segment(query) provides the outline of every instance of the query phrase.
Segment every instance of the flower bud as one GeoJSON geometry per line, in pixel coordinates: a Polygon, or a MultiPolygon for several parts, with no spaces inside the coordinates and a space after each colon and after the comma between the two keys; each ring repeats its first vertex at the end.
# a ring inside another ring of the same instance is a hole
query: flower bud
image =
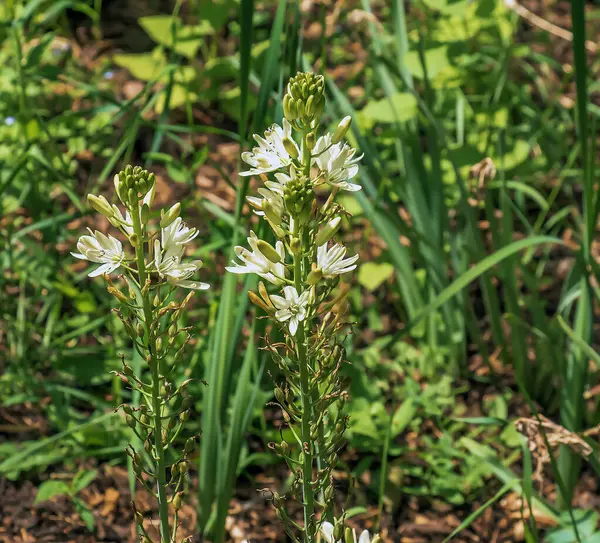
{"type": "Polygon", "coordinates": [[[327,223],[317,234],[315,238],[315,243],[318,247],[323,245],[329,241],[335,234],[339,228],[341,223],[341,216],[336,216],[327,223]]]}
{"type": "Polygon", "coordinates": [[[166,228],[173,223],[174,220],[180,216],[181,210],[181,204],[178,202],[171,207],[168,211],[163,214],[160,223],[160,228],[166,228]]]}
{"type": "Polygon", "coordinates": [[[258,240],[257,244],[258,250],[262,253],[272,262],[276,264],[281,262],[281,257],[274,247],[267,242],[263,240],[258,240]]]}
{"type": "Polygon", "coordinates": [[[312,131],[306,135],[306,139],[305,139],[308,149],[311,150],[315,147],[316,141],[316,135],[314,131],[312,131]]]}
{"type": "Polygon", "coordinates": [[[149,220],[150,210],[148,204],[144,203],[141,210],[141,220],[143,224],[147,224],[149,220]]]}
{"type": "Polygon", "coordinates": [[[104,196],[96,196],[92,194],[88,194],[87,197],[88,202],[91,207],[109,219],[113,217],[114,213],[113,209],[104,196]]]}
{"type": "Polygon", "coordinates": [[[262,204],[262,210],[265,214],[268,220],[272,223],[277,226],[281,225],[282,219],[281,215],[269,201],[265,199],[262,204]]]}
{"type": "Polygon", "coordinates": [[[293,159],[297,159],[299,155],[298,154],[298,149],[294,142],[288,138],[284,138],[283,141],[283,145],[285,149],[288,153],[293,159]]]}
{"type": "Polygon", "coordinates": [[[252,291],[248,291],[248,296],[251,302],[267,312],[269,312],[271,309],[256,293],[252,291]]]}
{"type": "Polygon", "coordinates": [[[350,116],[346,116],[340,122],[334,132],[332,139],[332,143],[335,144],[339,143],[345,136],[349,129],[352,121],[352,119],[350,116]]]}
{"type": "Polygon", "coordinates": [[[160,304],[160,299],[158,295],[158,294],[154,297],[153,301],[153,305],[154,307],[158,307],[160,304]]]}
{"type": "Polygon", "coordinates": [[[138,202],[138,197],[136,192],[133,188],[129,188],[127,194],[128,199],[128,203],[132,206],[137,206],[138,202]]]}
{"type": "MultiPolygon", "coordinates": [[[[335,541],[338,541],[342,539],[343,532],[344,526],[343,527],[343,523],[344,522],[336,521],[333,532],[333,536],[335,541]]],[[[353,543],[353,541],[350,542],[353,543]]]]}
{"type": "Polygon", "coordinates": [[[353,543],[355,542],[355,538],[352,529],[348,527],[346,527],[344,535],[344,539],[345,543],[353,543]]]}
{"type": "Polygon", "coordinates": [[[162,337],[158,337],[156,340],[156,352],[160,352],[161,351],[163,346],[163,342],[162,337]]]}
{"type": "Polygon", "coordinates": [[[375,537],[371,540],[371,543],[382,543],[382,540],[378,533],[377,535],[373,536],[375,537]]]}

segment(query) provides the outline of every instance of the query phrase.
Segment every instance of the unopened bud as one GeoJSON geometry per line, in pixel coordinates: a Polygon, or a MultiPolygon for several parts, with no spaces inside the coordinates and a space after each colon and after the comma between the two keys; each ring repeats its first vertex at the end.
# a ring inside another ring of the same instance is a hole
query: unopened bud
{"type": "Polygon", "coordinates": [[[273,246],[267,242],[263,240],[257,240],[257,246],[260,252],[261,252],[272,262],[276,264],[281,262],[281,256],[273,246]]]}
{"type": "Polygon", "coordinates": [[[144,203],[141,210],[141,220],[143,224],[147,224],[149,220],[150,212],[150,210],[148,204],[144,203]]]}
{"type": "Polygon", "coordinates": [[[331,485],[329,485],[326,489],[324,495],[326,502],[328,502],[332,500],[334,495],[334,487],[331,485]]]}
{"type": "Polygon", "coordinates": [[[299,155],[297,146],[296,145],[292,140],[288,138],[284,138],[283,141],[284,148],[293,159],[297,159],[299,155]]]}
{"type": "Polygon", "coordinates": [[[92,194],[88,194],[87,199],[90,206],[97,211],[109,219],[113,217],[114,212],[111,206],[104,196],[96,196],[92,194]]]}
{"type": "Polygon", "coordinates": [[[158,307],[160,304],[160,299],[158,295],[158,294],[154,297],[153,301],[153,305],[154,307],[158,307]]]}
{"type": "Polygon", "coordinates": [[[172,224],[175,219],[178,218],[181,212],[181,204],[178,202],[171,207],[167,212],[165,212],[161,219],[160,224],[160,228],[165,228],[172,224]]]}
{"type": "Polygon", "coordinates": [[[346,527],[344,535],[344,539],[345,543],[354,543],[355,540],[353,532],[351,528],[347,527],[346,527]]]}
{"type": "Polygon", "coordinates": [[[306,141],[307,148],[311,150],[315,147],[316,141],[316,135],[313,130],[311,132],[307,134],[305,141],[306,141]]]}
{"type": "Polygon", "coordinates": [[[332,143],[335,144],[339,143],[345,136],[349,129],[352,121],[352,119],[350,116],[346,116],[340,122],[334,132],[332,139],[332,143]]]}
{"type": "Polygon", "coordinates": [[[271,309],[256,293],[252,291],[248,291],[248,296],[251,302],[267,312],[271,309]]]}
{"type": "Polygon", "coordinates": [[[130,188],[127,193],[128,197],[128,201],[131,206],[137,206],[138,202],[138,197],[136,192],[134,188],[130,188]]]}
{"type": "Polygon", "coordinates": [[[382,543],[382,540],[378,533],[377,535],[373,536],[375,537],[371,540],[371,543],[382,543]]]}
{"type": "Polygon", "coordinates": [[[342,539],[343,533],[343,523],[344,522],[336,521],[333,532],[334,541],[339,541],[342,539]]]}
{"type": "Polygon", "coordinates": [[[278,226],[281,224],[282,220],[281,214],[277,212],[277,211],[274,207],[269,201],[265,199],[262,204],[262,210],[265,214],[268,220],[276,226],[278,226]]]}
{"type": "Polygon", "coordinates": [[[339,228],[341,223],[342,217],[338,216],[330,220],[318,233],[315,238],[315,243],[318,247],[323,245],[329,241],[335,234],[339,228]]]}

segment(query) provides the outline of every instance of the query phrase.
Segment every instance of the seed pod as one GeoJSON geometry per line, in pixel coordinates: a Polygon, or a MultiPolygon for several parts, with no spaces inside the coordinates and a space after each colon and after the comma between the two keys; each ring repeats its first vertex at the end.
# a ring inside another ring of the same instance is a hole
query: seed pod
{"type": "Polygon", "coordinates": [[[187,473],[189,469],[189,463],[185,460],[179,463],[179,473],[183,476],[185,476],[187,473]]]}
{"type": "Polygon", "coordinates": [[[159,294],[155,295],[154,300],[153,298],[153,303],[154,307],[158,307],[160,304],[160,299],[158,295],[159,294]]]}
{"type": "Polygon", "coordinates": [[[128,414],[125,418],[127,424],[130,428],[135,429],[137,425],[137,421],[136,420],[133,416],[128,414]]]}
{"type": "Polygon", "coordinates": [[[157,353],[161,352],[163,346],[163,342],[162,337],[158,337],[156,340],[156,351],[157,353]]]}
{"type": "Polygon", "coordinates": [[[175,511],[177,511],[181,508],[182,502],[182,494],[183,493],[179,492],[174,496],[172,503],[173,507],[174,507],[175,511]]]}
{"type": "Polygon", "coordinates": [[[148,425],[150,421],[148,415],[144,414],[142,414],[140,418],[140,422],[145,425],[148,425]]]}
{"type": "Polygon", "coordinates": [[[151,438],[149,438],[144,441],[144,448],[147,453],[150,454],[152,450],[152,443],[150,439],[151,438]]]}
{"type": "Polygon", "coordinates": [[[185,423],[185,421],[187,421],[190,415],[190,411],[188,410],[187,410],[180,413],[179,418],[181,422],[181,423],[185,423]]]}
{"type": "Polygon", "coordinates": [[[193,450],[195,446],[195,442],[193,438],[188,438],[186,441],[184,448],[184,450],[186,454],[190,454],[193,450]]]}
{"type": "Polygon", "coordinates": [[[274,391],[275,398],[281,403],[284,403],[285,399],[285,396],[283,391],[281,388],[277,387],[274,391]]]}

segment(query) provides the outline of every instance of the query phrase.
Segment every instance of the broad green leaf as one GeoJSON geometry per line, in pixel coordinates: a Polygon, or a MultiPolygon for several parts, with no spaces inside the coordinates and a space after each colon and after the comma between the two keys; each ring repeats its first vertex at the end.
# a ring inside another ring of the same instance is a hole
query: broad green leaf
{"type": "Polygon", "coordinates": [[[227,21],[229,17],[231,7],[233,6],[233,0],[199,0],[197,3],[200,20],[208,22],[215,31],[219,30],[227,21]]]}
{"type": "Polygon", "coordinates": [[[70,495],[71,491],[70,487],[63,481],[53,480],[49,480],[42,483],[38,489],[34,504],[49,500],[56,496],[63,495],[70,495]]]}
{"type": "Polygon", "coordinates": [[[213,29],[208,21],[203,21],[197,25],[184,25],[179,17],[175,17],[168,15],[157,15],[139,18],[138,22],[142,27],[156,43],[172,48],[178,53],[188,58],[194,58],[205,36],[213,33],[213,29]],[[173,24],[176,30],[171,29],[173,24]]]}
{"type": "Polygon", "coordinates": [[[113,62],[119,66],[125,68],[130,71],[135,78],[144,81],[149,81],[158,76],[166,66],[166,59],[164,55],[159,49],[155,49],[152,53],[126,54],[117,54],[113,56],[113,62]]]}
{"type": "Polygon", "coordinates": [[[396,437],[405,430],[408,425],[412,422],[416,412],[416,407],[413,399],[408,397],[396,411],[392,419],[392,429],[391,427],[392,438],[396,437]]]}
{"type": "Polygon", "coordinates": [[[390,263],[382,263],[368,262],[363,264],[359,267],[358,278],[359,284],[368,290],[373,291],[380,287],[386,280],[393,276],[394,268],[390,263]]]}
{"type": "Polygon", "coordinates": [[[373,125],[378,123],[385,124],[407,121],[415,117],[418,111],[417,99],[412,94],[399,92],[387,98],[371,101],[358,113],[360,126],[366,130],[371,129],[373,125]]]}
{"type": "MultiPolygon", "coordinates": [[[[440,71],[450,65],[450,61],[448,53],[448,44],[436,47],[425,50],[424,55],[427,71],[427,75],[430,80],[434,79],[440,71]]],[[[405,57],[404,61],[407,67],[413,76],[420,79],[424,78],[423,67],[418,51],[409,51],[405,57]]]]}

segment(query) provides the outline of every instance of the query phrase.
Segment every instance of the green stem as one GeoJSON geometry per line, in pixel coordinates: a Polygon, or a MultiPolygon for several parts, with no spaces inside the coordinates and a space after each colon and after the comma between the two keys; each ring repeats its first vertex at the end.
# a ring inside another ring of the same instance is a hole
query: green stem
{"type": "MultiPolygon", "coordinates": [[[[168,506],[166,491],[166,473],[164,447],[162,440],[161,402],[160,393],[160,381],[158,365],[154,348],[156,339],[151,327],[153,320],[150,296],[147,291],[142,297],[144,317],[144,323],[148,342],[147,346],[150,357],[149,365],[151,369],[152,379],[152,407],[155,445],[157,466],[156,467],[159,514],[161,530],[161,543],[171,543],[168,506]]],[[[147,277],[144,254],[144,234],[140,219],[139,210],[136,206],[131,212],[134,231],[139,240],[136,249],[136,256],[138,267],[139,284],[144,289],[147,277]]]]}
{"type": "MultiPolygon", "coordinates": [[[[310,435],[310,426],[313,415],[313,408],[309,380],[309,364],[307,356],[305,328],[305,322],[301,322],[298,328],[295,339],[300,375],[302,412],[301,427],[301,433],[303,456],[302,476],[303,480],[304,539],[305,543],[312,543],[314,535],[309,528],[311,522],[314,516],[314,499],[312,482],[313,472],[313,465],[312,442],[310,435]]],[[[294,283],[297,291],[300,295],[303,290],[304,278],[303,271],[304,245],[294,256],[294,283]]],[[[306,135],[308,131],[304,130],[303,160],[304,174],[310,175],[310,159],[311,153],[306,144],[306,135]]],[[[293,236],[303,241],[301,229],[298,220],[294,220],[293,236]]]]}

